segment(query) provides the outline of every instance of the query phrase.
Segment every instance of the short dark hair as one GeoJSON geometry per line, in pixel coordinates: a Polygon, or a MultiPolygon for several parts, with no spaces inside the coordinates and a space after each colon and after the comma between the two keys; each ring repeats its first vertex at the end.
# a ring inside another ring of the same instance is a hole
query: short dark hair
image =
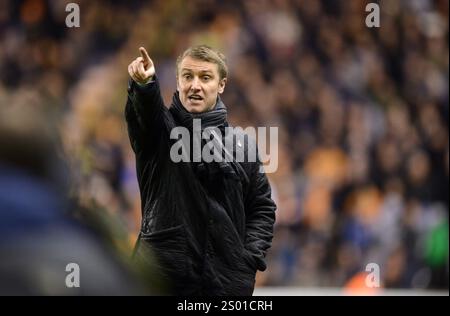
{"type": "Polygon", "coordinates": [[[227,78],[228,73],[228,69],[225,56],[221,53],[217,51],[206,45],[199,45],[197,46],[193,46],[184,51],[183,54],[179,55],[176,62],[177,72],[178,75],[178,69],[179,65],[184,58],[188,56],[196,59],[217,64],[219,73],[221,79],[227,78]]]}
{"type": "Polygon", "coordinates": [[[54,181],[60,176],[56,173],[64,171],[59,169],[63,162],[58,155],[62,149],[57,128],[54,114],[49,112],[44,114],[38,110],[24,105],[17,105],[7,106],[0,104],[0,165],[6,168],[18,169],[43,180],[54,181]]]}

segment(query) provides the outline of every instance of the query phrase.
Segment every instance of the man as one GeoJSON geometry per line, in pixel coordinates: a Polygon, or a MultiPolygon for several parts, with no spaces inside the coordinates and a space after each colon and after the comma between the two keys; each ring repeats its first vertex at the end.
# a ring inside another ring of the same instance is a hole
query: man
{"type": "Polygon", "coordinates": [[[43,112],[41,107],[32,107],[19,104],[0,104],[0,296],[5,295],[127,295],[158,294],[162,293],[154,286],[158,279],[147,273],[138,274],[128,263],[124,261],[111,243],[106,241],[111,237],[106,225],[98,226],[101,216],[96,212],[96,221],[87,221],[91,213],[79,207],[68,198],[67,167],[59,155],[60,150],[56,127],[43,112]],[[147,288],[143,281],[154,282],[147,288]]]}
{"type": "MultiPolygon", "coordinates": [[[[260,172],[261,161],[218,161],[206,162],[193,159],[193,153],[189,152],[190,162],[174,162],[171,158],[171,147],[176,141],[169,136],[175,127],[184,127],[193,134],[194,119],[200,119],[202,131],[210,127],[218,128],[224,137],[242,137],[245,141],[233,150],[233,156],[240,148],[245,154],[257,148],[255,142],[243,135],[226,135],[226,108],[219,96],[224,90],[227,80],[227,67],[223,55],[206,46],[188,48],[177,60],[177,88],[169,110],[164,106],[153,62],[144,48],[140,48],[141,55],[128,66],[130,78],[125,112],[131,144],[136,156],[137,171],[142,201],[142,226],[136,249],[138,259],[145,260],[145,249],[150,248],[158,258],[171,294],[182,295],[253,295],[256,270],[266,270],[265,257],[272,240],[276,206],[271,198],[271,191],[266,175],[260,172]]],[[[195,145],[195,139],[191,137],[190,142],[195,145]]]]}

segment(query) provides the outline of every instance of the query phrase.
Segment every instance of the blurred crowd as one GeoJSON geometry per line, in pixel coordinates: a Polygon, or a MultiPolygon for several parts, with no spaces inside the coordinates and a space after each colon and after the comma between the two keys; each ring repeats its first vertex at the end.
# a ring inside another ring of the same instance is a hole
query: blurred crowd
{"type": "Polygon", "coordinates": [[[449,51],[448,46],[448,0],[391,0],[379,1],[273,0],[228,1],[206,0],[184,1],[74,1],[80,6],[80,28],[65,27],[65,5],[72,1],[32,0],[17,1],[1,0],[0,5],[0,103],[2,107],[22,104],[61,114],[60,131],[73,182],[69,193],[84,206],[105,209],[128,229],[130,245],[134,243],[140,226],[140,201],[134,162],[123,115],[128,77],[127,64],[139,55],[138,47],[144,45],[155,63],[167,105],[175,88],[175,59],[189,45],[202,43],[217,48],[227,56],[230,74],[223,98],[228,108],[229,121],[235,126],[279,126],[278,171],[268,175],[278,207],[273,246],[268,255],[268,270],[258,274],[257,286],[326,286],[347,287],[371,263],[379,264],[382,286],[388,288],[448,288],[449,147],[448,120],[449,51]],[[368,2],[377,2],[380,8],[380,28],[367,28],[365,7],[368,2]]]}

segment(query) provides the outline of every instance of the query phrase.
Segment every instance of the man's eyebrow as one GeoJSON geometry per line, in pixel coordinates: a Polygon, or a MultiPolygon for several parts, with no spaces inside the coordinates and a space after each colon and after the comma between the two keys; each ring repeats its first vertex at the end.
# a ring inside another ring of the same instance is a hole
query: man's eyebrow
{"type": "MultiPolygon", "coordinates": [[[[209,74],[213,74],[213,71],[209,70],[200,70],[199,73],[205,74],[205,73],[209,74]]],[[[194,70],[187,68],[182,68],[181,71],[182,72],[186,71],[189,72],[194,72],[194,70]]]]}

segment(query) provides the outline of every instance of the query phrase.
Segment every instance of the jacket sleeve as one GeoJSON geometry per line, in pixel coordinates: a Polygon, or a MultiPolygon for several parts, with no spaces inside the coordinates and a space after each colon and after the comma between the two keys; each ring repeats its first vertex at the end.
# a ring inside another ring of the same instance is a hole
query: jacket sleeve
{"type": "Polygon", "coordinates": [[[128,93],[125,111],[125,116],[127,124],[128,132],[132,148],[136,155],[148,154],[155,151],[158,146],[164,130],[164,114],[167,110],[161,97],[159,84],[156,76],[155,79],[146,85],[141,86],[130,79],[128,85],[128,93]]]}
{"type": "Polygon", "coordinates": [[[254,166],[250,182],[250,187],[246,202],[246,230],[245,247],[251,256],[258,270],[263,271],[266,269],[265,257],[268,249],[270,248],[273,236],[273,230],[275,219],[275,214],[276,206],[271,197],[271,188],[265,173],[258,172],[261,165],[259,158],[258,162],[253,164],[254,166]]]}

